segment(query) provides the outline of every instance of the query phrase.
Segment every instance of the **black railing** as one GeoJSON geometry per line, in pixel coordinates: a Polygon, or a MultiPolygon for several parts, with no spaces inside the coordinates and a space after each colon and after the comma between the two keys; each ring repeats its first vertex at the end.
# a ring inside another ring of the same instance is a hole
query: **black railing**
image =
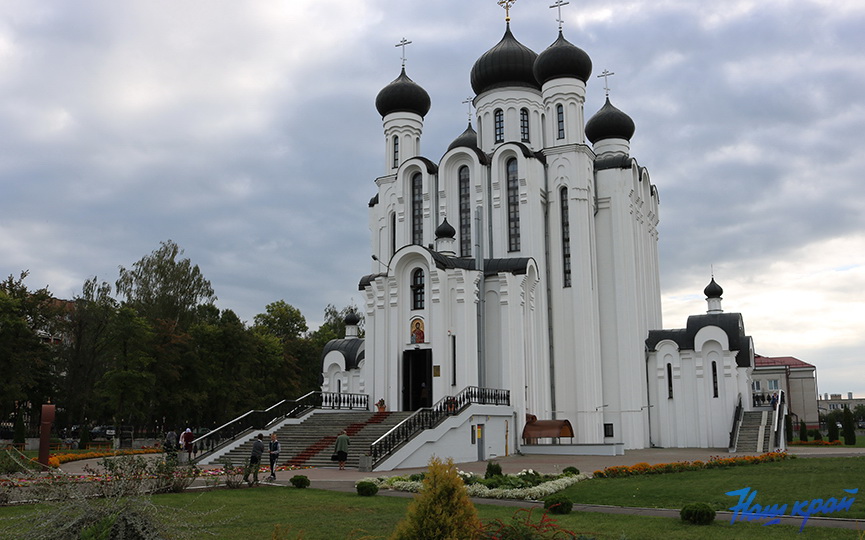
{"type": "Polygon", "coordinates": [[[787,412],[786,399],[786,393],[782,390],[780,390],[775,408],[773,420],[773,446],[772,450],[786,448],[785,429],[785,424],[787,412]]]}
{"type": "Polygon", "coordinates": [[[728,450],[735,451],[736,447],[736,441],[743,408],[741,392],[738,396],[738,401],[733,415],[732,428],[730,433],[728,450]]]}
{"type": "Polygon", "coordinates": [[[433,428],[449,416],[453,416],[458,414],[472,403],[494,405],[510,405],[510,390],[473,387],[468,387],[455,396],[446,396],[431,407],[418,410],[370,445],[370,454],[374,466],[423,430],[433,428]]]}
{"type": "Polygon", "coordinates": [[[206,453],[198,455],[199,459],[238,437],[242,433],[253,430],[261,430],[266,429],[284,418],[296,418],[313,409],[336,409],[369,410],[369,396],[364,394],[335,393],[315,391],[307,394],[295,400],[283,400],[264,410],[251,410],[197,438],[193,442],[194,447],[206,453]]]}

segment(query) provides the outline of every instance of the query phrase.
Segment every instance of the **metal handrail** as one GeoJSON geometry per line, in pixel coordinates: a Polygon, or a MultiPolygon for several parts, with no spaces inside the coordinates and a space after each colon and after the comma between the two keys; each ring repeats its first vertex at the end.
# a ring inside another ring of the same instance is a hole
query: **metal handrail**
{"type": "Polygon", "coordinates": [[[369,410],[369,396],[365,394],[355,394],[314,391],[294,400],[282,400],[264,410],[251,410],[193,440],[192,445],[198,448],[207,450],[196,459],[201,459],[225,444],[236,439],[238,435],[251,430],[263,430],[286,418],[296,418],[313,409],[330,409],[369,410]]]}
{"type": "Polygon", "coordinates": [[[445,396],[431,407],[419,409],[394,427],[371,444],[369,452],[374,466],[425,429],[429,429],[436,426],[449,416],[455,416],[472,403],[498,405],[510,405],[510,390],[482,388],[472,386],[466,388],[455,396],[445,396]]]}
{"type": "Polygon", "coordinates": [[[743,411],[742,398],[742,394],[739,393],[736,407],[734,410],[732,426],[730,434],[728,449],[731,451],[735,451],[736,447],[739,424],[741,415],[743,411]]]}

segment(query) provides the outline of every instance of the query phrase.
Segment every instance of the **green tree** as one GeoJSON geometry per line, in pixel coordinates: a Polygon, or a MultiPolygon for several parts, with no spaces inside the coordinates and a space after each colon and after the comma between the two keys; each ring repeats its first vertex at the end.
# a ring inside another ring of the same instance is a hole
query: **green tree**
{"type": "Polygon", "coordinates": [[[828,432],[827,439],[831,442],[839,440],[839,433],[838,422],[834,421],[827,421],[827,428],[828,432]]]}
{"type": "Polygon", "coordinates": [[[190,323],[199,305],[214,303],[216,297],[210,283],[202,274],[197,264],[193,265],[188,258],[178,259],[184,251],[170,239],[161,243],[160,247],[134,264],[130,271],[121,266],[116,284],[117,293],[141,315],[153,321],[160,320],[169,326],[184,328],[190,323]]]}
{"type": "Polygon", "coordinates": [[[807,427],[804,421],[800,419],[799,432],[799,437],[800,441],[805,442],[809,441],[808,436],[808,432],[807,427]]]}
{"type": "Polygon", "coordinates": [[[865,404],[858,404],[853,410],[854,419],[861,421],[865,421],[865,404]]]}
{"type": "Polygon", "coordinates": [[[282,361],[278,366],[273,367],[275,376],[279,375],[280,391],[284,393],[279,399],[283,399],[287,397],[297,397],[308,390],[302,381],[305,381],[304,373],[312,355],[306,335],[308,328],[306,320],[301,311],[282,300],[266,305],[264,314],[259,314],[254,317],[255,324],[253,329],[262,339],[260,345],[266,346],[268,336],[277,340],[281,347],[282,361]]]}
{"type": "Polygon", "coordinates": [[[481,524],[478,518],[477,511],[467,494],[464,483],[458,475],[452,459],[443,462],[434,456],[429,463],[428,470],[424,478],[422,491],[409,505],[406,518],[399,523],[391,538],[395,540],[431,540],[470,539],[477,538],[481,530],[481,524]]]}
{"type": "Polygon", "coordinates": [[[845,407],[843,413],[842,429],[845,445],[849,445],[852,446],[856,444],[856,435],[855,430],[856,426],[853,413],[849,408],[845,407]]]}

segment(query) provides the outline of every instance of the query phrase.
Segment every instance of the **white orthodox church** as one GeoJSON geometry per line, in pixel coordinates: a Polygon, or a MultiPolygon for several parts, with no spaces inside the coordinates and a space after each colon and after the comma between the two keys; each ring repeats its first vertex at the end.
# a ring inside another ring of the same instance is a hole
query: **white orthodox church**
{"type": "Polygon", "coordinates": [[[389,410],[408,411],[430,406],[469,387],[509,390],[510,412],[497,422],[486,415],[491,445],[481,457],[525,449],[521,438],[528,414],[540,420],[567,420],[572,427],[574,447],[632,449],[659,446],[727,447],[737,395],[747,391],[754,350],[737,314],[722,314],[718,284],[708,286],[709,314],[689,319],[687,330],[662,330],[658,254],[659,195],[647,171],[629,153],[635,122],[609,101],[586,121],[584,105],[592,64],[589,55],[559,34],[539,55],[516,39],[507,21],[501,41],[479,57],[470,71],[476,117],[437,160],[421,155],[424,120],[432,104],[427,92],[403,71],[378,93],[375,103],[383,122],[384,167],[369,205],[373,273],[360,278],[366,337],[358,339],[353,317],[346,338],[329,343],[323,354],[323,391],[367,393],[371,401],[383,398],[389,410]]]}

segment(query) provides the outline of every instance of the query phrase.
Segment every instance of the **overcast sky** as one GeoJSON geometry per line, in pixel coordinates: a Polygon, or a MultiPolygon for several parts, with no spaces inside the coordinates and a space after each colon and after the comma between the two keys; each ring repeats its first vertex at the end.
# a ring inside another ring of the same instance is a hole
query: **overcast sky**
{"type": "MultiPolygon", "coordinates": [[[[171,238],[213,283],[220,308],[231,308],[247,322],[279,298],[299,308],[315,329],[326,305],[362,304],[357,280],[373,270],[366,208],[385,163],[381,119],[373,106],[377,92],[400,73],[400,38],[409,39],[407,73],[430,93],[433,107],[426,118],[421,152],[436,162],[467,122],[470,68],[480,55],[498,42],[504,30],[504,13],[494,0],[352,0],[146,0],[0,1],[0,277],[29,269],[28,288],[47,286],[57,297],[72,298],[89,276],[115,283],[118,266],[128,267],[171,238]]],[[[687,317],[707,310],[702,292],[712,272],[724,291],[724,311],[741,312],[759,355],[794,356],[817,366],[819,392],[865,395],[865,31],[865,3],[860,0],[732,0],[725,2],[686,0],[572,0],[563,9],[565,37],[591,55],[594,67],[586,102],[587,118],[604,104],[602,69],[610,70],[611,101],[636,121],[631,153],[649,172],[660,193],[660,259],[665,328],[683,328],[687,317]]],[[[551,0],[520,0],[511,10],[513,34],[537,53],[556,40],[557,22],[551,0]]]]}

